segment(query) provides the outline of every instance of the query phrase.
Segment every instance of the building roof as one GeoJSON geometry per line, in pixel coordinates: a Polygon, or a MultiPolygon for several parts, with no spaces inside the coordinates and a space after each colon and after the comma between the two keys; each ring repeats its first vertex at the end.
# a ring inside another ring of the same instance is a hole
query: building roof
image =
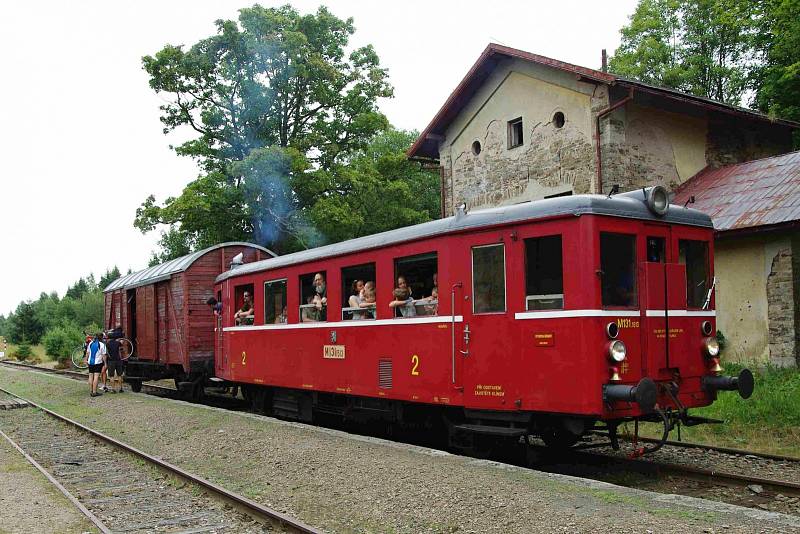
{"type": "Polygon", "coordinates": [[[650,212],[644,201],[644,193],[642,189],[610,197],[603,195],[582,195],[566,196],[480,210],[350,240],[250,263],[225,272],[217,277],[218,282],[233,276],[274,269],[378,248],[431,237],[492,226],[560,216],[603,215],[712,228],[712,221],[707,215],[697,210],[673,205],[664,217],[657,217],[650,212]]]}
{"type": "Polygon", "coordinates": [[[691,207],[708,213],[714,221],[715,228],[720,232],[729,232],[756,229],[766,230],[775,226],[800,221],[800,151],[782,155],[713,169],[707,168],[677,187],[674,202],[683,205],[694,195],[696,201],[691,207]]]}
{"type": "Polygon", "coordinates": [[[215,250],[225,247],[238,246],[244,246],[254,248],[266,253],[274,257],[275,253],[261,246],[245,242],[226,242],[189,254],[143,270],[128,274],[119,278],[112,282],[104,289],[104,293],[123,288],[128,289],[168,279],[173,274],[187,270],[192,264],[204,255],[215,250]]]}
{"type": "Polygon", "coordinates": [[[727,104],[707,98],[699,97],[668,88],[654,86],[635,80],[622,77],[609,73],[576,65],[494,43],[490,43],[480,56],[406,154],[412,158],[423,158],[438,159],[438,144],[452,120],[457,116],[479,89],[488,76],[501,60],[515,58],[547,66],[573,74],[579,78],[622,87],[627,89],[631,88],[654,95],[753,120],[773,123],[792,128],[800,128],[800,123],[772,118],[766,115],[747,109],[727,104]]]}

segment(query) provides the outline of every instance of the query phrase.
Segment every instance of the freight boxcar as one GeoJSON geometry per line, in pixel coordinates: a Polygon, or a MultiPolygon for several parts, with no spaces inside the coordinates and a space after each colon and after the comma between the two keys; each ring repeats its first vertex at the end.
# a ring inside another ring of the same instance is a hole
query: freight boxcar
{"type": "Polygon", "coordinates": [[[258,261],[276,255],[264,247],[244,242],[227,242],[121,277],[104,289],[105,305],[104,322],[107,330],[121,324],[126,336],[134,344],[134,355],[127,364],[126,379],[135,391],[140,390],[142,381],[170,378],[198,393],[202,382],[213,374],[213,341],[214,315],[206,302],[213,294],[214,279],[222,272],[227,271],[235,258],[242,263],[258,261]]]}

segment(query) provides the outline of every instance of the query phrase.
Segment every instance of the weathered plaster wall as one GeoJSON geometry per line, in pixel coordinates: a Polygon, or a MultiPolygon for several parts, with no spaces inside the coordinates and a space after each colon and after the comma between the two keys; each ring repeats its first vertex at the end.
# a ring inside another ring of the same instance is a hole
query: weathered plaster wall
{"type": "Polygon", "coordinates": [[[783,366],[796,365],[796,329],[797,313],[794,296],[794,287],[797,277],[793,275],[791,239],[784,234],[765,237],[738,238],[718,240],[715,245],[715,273],[718,280],[716,296],[717,326],[723,333],[728,341],[725,357],[737,361],[753,361],[783,366]]]}
{"type": "Polygon", "coordinates": [[[603,180],[605,190],[618,183],[623,191],[659,184],[665,185],[671,189],[694,175],[705,167],[705,146],[708,126],[705,118],[675,113],[639,105],[633,101],[614,113],[607,119],[603,119],[602,130],[603,180]]]}
{"type": "Polygon", "coordinates": [[[496,69],[470,103],[449,127],[440,148],[440,161],[445,179],[445,214],[451,214],[455,205],[465,202],[472,208],[511,204],[564,192],[589,193],[594,174],[591,111],[593,103],[607,104],[606,88],[576,81],[575,76],[519,61],[508,61],[496,69]],[[524,132],[522,145],[509,150],[507,136],[508,122],[522,116],[524,132]],[[565,115],[565,124],[559,129],[553,122],[553,115],[559,111],[565,115]],[[473,154],[472,145],[477,140],[481,145],[480,155],[473,154]]]}

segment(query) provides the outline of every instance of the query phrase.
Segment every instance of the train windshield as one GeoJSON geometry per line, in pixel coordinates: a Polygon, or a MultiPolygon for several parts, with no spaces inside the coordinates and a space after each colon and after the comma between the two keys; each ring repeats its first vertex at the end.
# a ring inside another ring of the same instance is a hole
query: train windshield
{"type": "Polygon", "coordinates": [[[564,305],[563,283],[562,248],[562,239],[560,235],[525,239],[526,310],[562,309],[564,305]]]}
{"type": "Polygon", "coordinates": [[[708,242],[704,241],[688,240],[679,240],[679,263],[686,265],[687,297],[687,308],[702,308],[704,304],[710,285],[709,280],[708,242]]]}
{"type": "Polygon", "coordinates": [[[602,302],[603,306],[616,307],[635,307],[637,302],[636,263],[636,236],[630,235],[602,232],[600,236],[601,265],[600,266],[602,302]]]}

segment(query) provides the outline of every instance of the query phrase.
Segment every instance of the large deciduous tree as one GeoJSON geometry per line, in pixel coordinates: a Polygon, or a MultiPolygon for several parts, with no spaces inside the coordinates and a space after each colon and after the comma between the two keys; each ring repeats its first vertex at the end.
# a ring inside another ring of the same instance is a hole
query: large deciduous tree
{"type": "MultiPolygon", "coordinates": [[[[764,16],[761,20],[759,35],[759,49],[763,55],[763,62],[755,72],[756,94],[754,102],[758,109],[780,118],[800,121],[800,0],[764,0],[764,16]]],[[[800,146],[800,137],[796,137],[796,145],[800,146]]]]}
{"type": "Polygon", "coordinates": [[[216,34],[190,47],[168,45],[154,55],[142,58],[153,89],[169,99],[161,108],[165,134],[182,127],[190,127],[197,135],[174,149],[178,154],[195,158],[204,174],[187,186],[181,195],[159,204],[151,195],[137,211],[135,225],[145,233],[164,223],[171,227],[162,235],[162,256],[225,241],[255,237],[265,244],[288,249],[305,246],[316,233],[300,215],[306,212],[292,185],[315,180],[319,171],[326,172],[343,162],[351,152],[365,148],[374,135],[389,126],[385,116],[377,109],[377,99],[393,95],[387,74],[371,45],[346,52],[354,27],[352,19],[341,20],[322,7],[314,14],[302,15],[290,6],[267,8],[257,5],[241,10],[238,21],[218,20],[216,34]]]}
{"type": "Polygon", "coordinates": [[[622,42],[609,63],[610,70],[617,74],[634,78],[657,85],[675,88],[693,94],[736,105],[741,104],[756,57],[755,50],[760,19],[763,11],[761,3],[750,0],[640,0],[636,10],[630,18],[630,23],[621,30],[622,42]]]}

